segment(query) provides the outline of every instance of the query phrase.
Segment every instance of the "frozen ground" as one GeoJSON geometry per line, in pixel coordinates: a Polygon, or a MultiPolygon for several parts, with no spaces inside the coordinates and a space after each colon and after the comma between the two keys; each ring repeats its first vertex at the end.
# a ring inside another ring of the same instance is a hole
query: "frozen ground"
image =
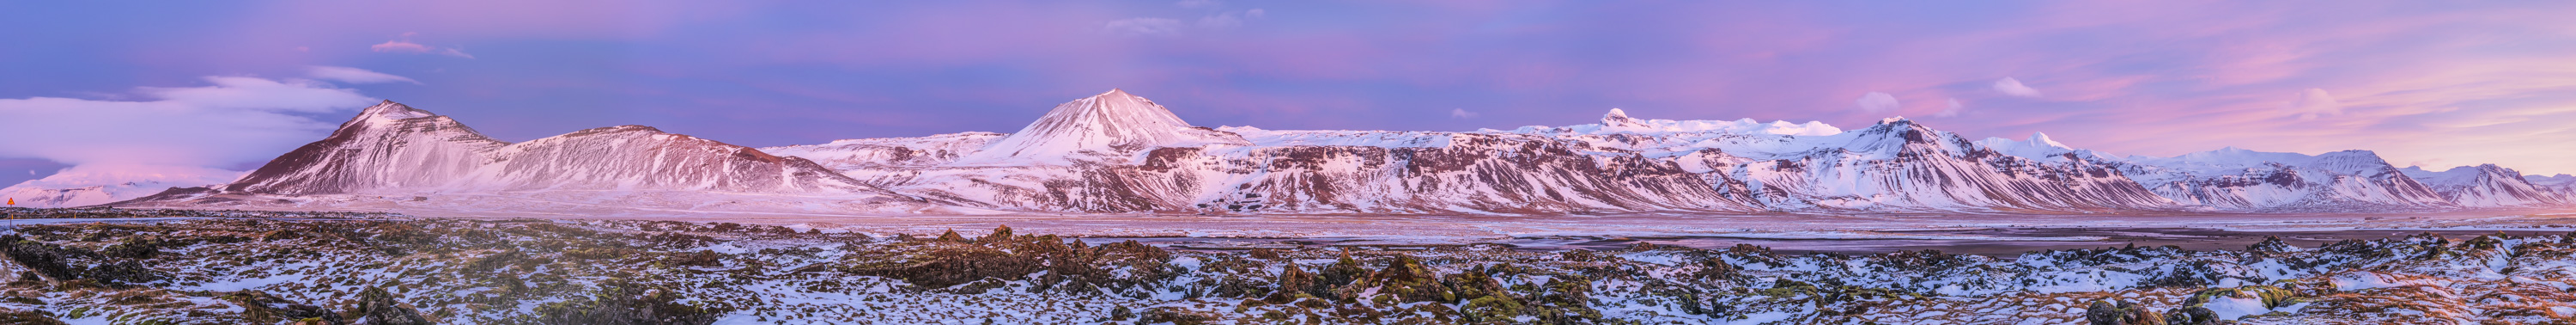
{"type": "MultiPolygon", "coordinates": [[[[1294,247],[1320,239],[1275,240],[1281,249],[1172,249],[1105,238],[1070,240],[1017,228],[928,235],[866,234],[874,228],[809,221],[783,226],[654,221],[498,219],[351,220],[204,218],[91,223],[50,220],[13,227],[0,236],[0,274],[19,274],[0,285],[0,321],[130,324],[207,324],[356,323],[361,320],[454,324],[1058,324],[2071,324],[2211,324],[2562,323],[2576,312],[2576,238],[2554,231],[2538,235],[2413,236],[2312,245],[2268,240],[2218,251],[2138,246],[1988,255],[1912,251],[1860,254],[1798,254],[1751,245],[1706,249],[1592,239],[1532,250],[1487,244],[1413,246],[1358,244],[1294,247]]],[[[1766,240],[1786,242],[1925,241],[2093,244],[2109,240],[2236,236],[2252,229],[2180,228],[1962,228],[1886,229],[1855,239],[1779,239],[1848,237],[1811,231],[1740,231],[1736,237],[1681,237],[1643,241],[1766,240]]],[[[1550,233],[1506,240],[1586,240],[1591,236],[1550,233]]],[[[2278,234],[2395,232],[2327,227],[2278,234]]],[[[2512,228],[2497,218],[2473,218],[2481,228],[2512,228]]],[[[2392,221],[2386,228],[2454,226],[2392,221]]],[[[908,226],[973,229],[953,221],[908,226]]],[[[1243,238],[1179,237],[1156,240],[1248,240],[1243,238]]],[[[1356,241],[1422,241],[1400,236],[1356,241]]]]}
{"type": "MultiPolygon", "coordinates": [[[[1294,215],[1220,216],[1165,214],[1095,214],[859,215],[719,212],[618,208],[573,214],[435,210],[411,210],[414,217],[478,219],[643,220],[744,223],[890,236],[897,234],[928,236],[951,230],[972,236],[1001,226],[1104,243],[1131,240],[1173,248],[1197,250],[1232,250],[1310,246],[1418,246],[1496,244],[1527,250],[1622,248],[1639,242],[1709,249],[1751,244],[1786,252],[1874,253],[1931,249],[1950,253],[2007,256],[2033,251],[2134,245],[2147,246],[2173,245],[2195,250],[2235,249],[2273,236],[2296,245],[2313,246],[2348,239],[2378,239],[2426,233],[2470,236],[2502,232],[2517,235],[2542,235],[2576,231],[2576,212],[2531,210],[2468,211],[2439,213],[2188,214],[2012,215],[1986,214],[1846,214],[1681,215],[1677,214],[1503,216],[1294,215]]],[[[22,223],[103,222],[143,222],[175,220],[131,213],[111,219],[17,220],[22,223]]]]}
{"type": "Polygon", "coordinates": [[[2375,239],[2417,234],[2472,235],[2502,232],[2523,235],[2576,231],[2576,211],[2540,210],[2492,210],[2431,213],[2097,214],[2058,215],[2038,214],[1754,214],[1746,215],[1668,214],[1513,216],[1331,215],[1047,214],[1022,213],[869,215],[727,212],[598,207],[591,210],[538,213],[414,208],[400,210],[417,217],[480,219],[651,220],[746,223],[882,235],[904,234],[929,235],[951,230],[971,235],[1000,226],[1098,241],[1135,240],[1168,247],[1211,250],[1294,247],[1299,245],[1388,246],[1503,244],[1522,249],[1599,248],[1630,245],[1637,242],[1705,248],[1750,244],[1791,252],[1865,253],[1933,249],[1947,252],[2003,256],[2047,249],[2092,248],[2133,244],[2145,246],[2175,245],[2194,250],[2238,248],[2274,235],[2292,244],[2317,245],[2345,239],[2375,239]]]}

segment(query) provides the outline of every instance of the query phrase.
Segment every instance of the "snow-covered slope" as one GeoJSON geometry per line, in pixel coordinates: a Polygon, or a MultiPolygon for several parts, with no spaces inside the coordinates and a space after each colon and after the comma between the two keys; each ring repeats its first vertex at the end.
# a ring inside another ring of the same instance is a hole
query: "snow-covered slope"
{"type": "Polygon", "coordinates": [[[2410,167],[2400,170],[2406,175],[2427,185],[2456,204],[2466,207],[2543,207],[2562,206],[2568,203],[2560,194],[2542,189],[2524,178],[2520,172],[2490,164],[2474,166],[2461,166],[2442,171],[2430,171],[2417,167],[2410,167]]]}
{"type": "Polygon", "coordinates": [[[19,207],[47,208],[88,206],[132,199],[160,192],[173,187],[194,187],[226,183],[242,176],[244,172],[186,166],[131,165],[84,165],[68,168],[41,179],[31,180],[0,190],[0,196],[14,199],[19,207]]]}
{"type": "Polygon", "coordinates": [[[915,209],[926,202],[864,184],[803,158],[773,155],[754,149],[638,126],[602,127],[518,143],[507,143],[485,137],[449,118],[388,101],[363,111],[331,136],[288,153],[235,182],[212,189],[178,190],[119,205],[130,206],[176,206],[218,204],[302,204],[349,205],[379,197],[410,198],[397,205],[430,205],[460,209],[518,209],[533,206],[616,206],[637,208],[745,211],[847,212],[915,209]],[[499,197],[495,199],[456,200],[450,198],[499,197]]]}
{"type": "Polygon", "coordinates": [[[2228,149],[2170,157],[2121,156],[2072,147],[2037,132],[2027,138],[1973,140],[1898,117],[1852,131],[1817,122],[1638,119],[1614,108],[1596,124],[1465,132],[1268,130],[1252,127],[1197,128],[1151,100],[1113,90],[1059,105],[1016,134],[972,132],[909,138],[851,139],[824,144],[753,149],[637,126],[600,127],[516,144],[490,139],[448,118],[389,102],[368,109],[327,138],[296,150],[235,182],[217,188],[175,191],[139,200],[139,205],[271,204],[422,207],[478,211],[631,207],[671,210],[780,211],[828,213],[1023,211],[1100,213],[1489,214],[1739,213],[1774,211],[1840,213],[2224,211],[2263,212],[2565,207],[2576,177],[2527,177],[2492,165],[2444,172],[2401,171],[2367,150],[2308,155],[2228,149]]]}
{"type": "Polygon", "coordinates": [[[1693,172],[1705,174],[1713,187],[1726,188],[1730,182],[1744,184],[1746,193],[1771,210],[1948,211],[2085,211],[2177,209],[2173,203],[2148,192],[2104,166],[2081,160],[2040,160],[2005,154],[1952,133],[1934,130],[1904,118],[1891,118],[1865,129],[1847,132],[1819,123],[1794,124],[1785,122],[1635,120],[1614,109],[1601,124],[1560,127],[1526,127],[1510,132],[1543,135],[1594,144],[1602,147],[1635,150],[1676,163],[1693,172]]]}
{"type": "Polygon", "coordinates": [[[2080,152],[2078,150],[2053,140],[2044,133],[2035,132],[2025,140],[2018,141],[2000,138],[1989,138],[1976,141],[1977,144],[2002,154],[2038,160],[2045,160],[2064,159],[2063,155],[2080,152]]]}
{"type": "Polygon", "coordinates": [[[2169,157],[2086,155],[2087,159],[2118,167],[2122,173],[2161,195],[2182,203],[2234,211],[2336,211],[2392,209],[2409,210],[2446,209],[2460,207],[2429,187],[2405,175],[2374,153],[2366,150],[2351,150],[2312,155],[2292,153],[2260,152],[2234,148],[2169,157]]]}
{"type": "Polygon", "coordinates": [[[1708,120],[1681,120],[1639,119],[1631,117],[1622,110],[1614,108],[1604,115],[1600,124],[1571,125],[1560,127],[1531,126],[1509,131],[1513,133],[1595,134],[1637,134],[1678,135],[1686,138],[1728,135],[1777,135],[1800,136],[1824,136],[1844,133],[1841,129],[1819,122],[1813,121],[1801,124],[1782,121],[1763,123],[1748,119],[1730,121],[1708,120]]]}
{"type": "Polygon", "coordinates": [[[975,153],[963,156],[951,163],[962,165],[1069,165],[1081,162],[1125,162],[1130,155],[1153,147],[1222,144],[1247,145],[1238,135],[1190,125],[1162,106],[1144,98],[1114,89],[1101,94],[1061,104],[1020,131],[991,142],[975,153]]]}
{"type": "Polygon", "coordinates": [[[1248,127],[1213,129],[1191,127],[1161,106],[1118,90],[1062,105],[1020,133],[1004,136],[977,132],[918,138],[845,140],[823,145],[772,148],[777,152],[815,158],[858,180],[904,193],[1010,210],[1095,212],[1204,211],[1296,213],[1597,213],[1643,211],[1754,211],[1748,201],[1723,194],[1697,175],[1639,154],[1539,136],[1498,133],[1350,131],[1271,131],[1248,127]],[[1107,141],[1111,134],[1137,139],[1107,141]],[[1068,151],[1047,148],[1088,148],[1068,151]]]}
{"type": "Polygon", "coordinates": [[[2524,179],[2540,191],[2551,194],[2572,205],[2576,205],[2576,175],[2564,174],[2558,174],[2553,176],[2525,175],[2524,179]]]}
{"type": "MultiPolygon", "coordinates": [[[[2479,202],[2461,203],[2405,175],[2367,150],[2311,155],[2230,149],[2172,157],[2128,157],[2075,148],[2038,133],[2024,140],[1990,139],[1973,141],[1900,118],[1850,132],[1822,123],[1639,119],[1614,108],[1597,124],[1458,132],[1351,131],[1289,131],[1242,127],[1218,128],[1230,141],[1150,140],[1118,150],[1032,151],[1027,143],[1082,143],[1097,149],[1101,132],[971,133],[915,138],[844,140],[825,145],[772,148],[819,160],[851,177],[895,191],[997,209],[1082,212],[1201,211],[1284,213],[1595,213],[1687,211],[2062,212],[2165,210],[2296,211],[2530,206],[2479,202]],[[1021,161],[1001,164],[975,157],[1007,157],[1021,161]],[[1024,157],[1082,157],[1064,162],[1024,157]],[[986,151],[1007,147],[1018,155],[986,151]]],[[[1063,117],[1093,112],[1118,112],[1117,116],[1173,116],[1164,107],[1115,91],[1060,106],[1028,130],[1144,130],[1119,123],[1065,123],[1063,117]]],[[[1155,130],[1179,130],[1188,123],[1156,118],[1155,130]]]]}
{"type": "Polygon", "coordinates": [[[840,140],[825,144],[772,147],[758,149],[773,154],[806,158],[837,170],[842,170],[867,167],[927,166],[943,165],[955,161],[966,154],[979,151],[987,144],[1007,135],[987,132],[966,132],[910,138],[881,138],[840,140]]]}
{"type": "Polygon", "coordinates": [[[308,194],[345,194],[389,190],[438,188],[460,179],[492,160],[491,152],[509,144],[485,136],[448,117],[417,109],[388,100],[366,109],[322,140],[310,143],[273,160],[243,178],[222,188],[227,191],[289,195],[308,194]]]}
{"type": "MultiPolygon", "coordinates": [[[[852,177],[900,192],[1014,210],[1105,212],[1158,211],[1206,211],[1287,213],[1558,213],[1806,211],[2090,211],[2179,209],[2176,205],[2120,177],[2108,167],[2081,160],[2043,161],[2002,154],[1955,136],[1897,118],[1863,131],[1847,132],[1821,123],[1643,120],[1614,110],[1599,124],[1461,132],[1338,131],[1275,131],[1242,126],[1216,129],[1242,138],[1239,144],[1180,143],[1146,150],[1127,164],[1109,158],[1079,165],[939,163],[920,154],[991,155],[963,152],[961,136],[839,141],[829,145],[784,147],[776,151],[815,156],[852,177]]],[[[1043,143],[1056,139],[1014,135],[1004,138],[1043,143]]],[[[1010,147],[996,141],[987,148],[1010,147]]]]}
{"type": "MultiPolygon", "coordinates": [[[[1580,153],[1593,148],[1524,135],[1450,133],[1433,135],[1442,146],[1377,146],[1331,145],[1168,147],[1150,150],[1139,163],[1068,166],[892,166],[886,163],[843,171],[851,176],[906,193],[954,199],[999,209],[1079,212],[1210,211],[1285,213],[1597,213],[1639,211],[1748,211],[1755,210],[1708,187],[1699,176],[1632,153],[1580,153]]],[[[1377,135],[1358,138],[1403,137],[1399,135],[1377,135]]]]}
{"type": "Polygon", "coordinates": [[[1338,139],[1319,139],[1322,134],[1303,132],[1270,132],[1265,135],[1294,139],[1258,138],[1252,141],[1280,143],[1311,141],[1316,145],[1162,149],[1151,154],[1141,170],[1186,175],[1202,189],[1190,197],[1191,206],[1232,210],[1278,212],[1366,212],[1595,213],[1654,211],[1759,211],[1738,183],[1734,192],[1672,162],[1631,151],[1521,134],[1481,133],[1382,133],[1348,132],[1338,139]]]}
{"type": "Polygon", "coordinates": [[[492,152],[492,162],[479,166],[468,176],[452,183],[442,190],[525,191],[562,190],[669,190],[808,195],[892,194],[851,180],[803,158],[776,156],[754,149],[683,135],[665,133],[650,127],[629,125],[591,129],[513,144],[492,152]]]}

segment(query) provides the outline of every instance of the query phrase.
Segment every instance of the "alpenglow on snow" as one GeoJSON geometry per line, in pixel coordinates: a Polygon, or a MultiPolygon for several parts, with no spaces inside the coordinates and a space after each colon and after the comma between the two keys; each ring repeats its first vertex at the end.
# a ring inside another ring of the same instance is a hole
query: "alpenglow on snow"
{"type": "Polygon", "coordinates": [[[748,148],[637,126],[603,127],[518,143],[492,140],[447,117],[388,101],[362,112],[330,136],[293,151],[231,183],[171,190],[110,205],[132,207],[359,207],[431,214],[462,211],[601,211],[622,209],[849,214],[975,213],[1458,214],[1543,214],[1845,212],[2001,213],[2401,211],[2565,207],[2576,203],[2576,177],[2526,176],[2498,166],[2466,167],[2439,172],[2396,168],[2371,152],[2358,150],[2312,155],[2227,149],[2172,157],[2119,156],[2069,146],[2037,133],[2025,140],[1971,139],[1898,117],[1850,131],[1817,122],[1638,119],[1614,108],[1596,124],[1456,132],[1404,131],[1317,131],[1193,126],[1165,107],[1119,89],[1059,104],[1016,133],[969,132],[909,138],[852,139],[817,145],[748,148]]]}

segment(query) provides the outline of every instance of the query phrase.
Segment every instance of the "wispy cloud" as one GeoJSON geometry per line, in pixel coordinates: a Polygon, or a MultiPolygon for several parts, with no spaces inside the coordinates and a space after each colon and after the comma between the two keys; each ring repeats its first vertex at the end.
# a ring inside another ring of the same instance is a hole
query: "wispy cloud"
{"type": "Polygon", "coordinates": [[[1227,12],[1203,17],[1197,21],[1197,25],[1204,28],[1232,28],[1244,25],[1247,20],[1252,20],[1264,18],[1267,13],[1262,9],[1251,9],[1241,12],[1227,12]]]}
{"type": "Polygon", "coordinates": [[[307,68],[307,77],[324,80],[336,81],[357,84],[397,82],[420,84],[417,80],[406,77],[350,67],[322,66],[312,66],[307,68]]]}
{"type": "Polygon", "coordinates": [[[1889,94],[1881,92],[1869,92],[1855,100],[1855,107],[1864,112],[1874,114],[1890,112],[1897,110],[1900,106],[1899,101],[1893,96],[1889,94]]]}
{"type": "Polygon", "coordinates": [[[412,42],[410,38],[418,33],[404,33],[400,39],[388,41],[370,46],[371,51],[385,53],[420,53],[444,55],[471,59],[475,57],[456,48],[444,48],[434,47],[412,42]]]}
{"type": "Polygon", "coordinates": [[[1468,118],[1473,118],[1479,115],[1477,113],[1468,111],[1461,108],[1452,108],[1454,109],[1448,113],[1453,118],[1457,118],[1461,119],[1468,118]]]}
{"type": "Polygon", "coordinates": [[[394,40],[383,43],[373,45],[369,48],[375,52],[398,53],[426,53],[432,51],[432,48],[420,44],[399,40],[394,40]]]}
{"type": "Polygon", "coordinates": [[[1947,99],[1947,104],[1945,109],[1933,115],[1935,117],[1955,117],[1962,113],[1964,106],[1960,101],[1955,98],[1947,99]]]}
{"type": "Polygon", "coordinates": [[[1126,19],[1114,20],[1106,23],[1103,29],[1113,34],[1125,36],[1171,36],[1180,34],[1185,25],[1177,19],[1163,18],[1140,17],[1126,19]]]}
{"type": "Polygon", "coordinates": [[[1241,26],[1244,20],[1232,13],[1221,14],[1203,17],[1196,23],[1201,27],[1214,28],[1229,28],[1241,26]]]}
{"type": "Polygon", "coordinates": [[[2019,97],[2042,97],[2041,92],[2025,85],[2021,82],[2011,77],[2006,77],[1993,83],[1993,89],[2004,94],[2019,97]]]}
{"type": "Polygon", "coordinates": [[[2300,92],[2294,100],[2290,101],[2287,107],[2290,112],[2303,120],[2309,120],[2324,116],[2338,116],[2343,114],[2342,105],[2331,95],[2321,88],[2310,88],[2300,92]]]}
{"type": "Polygon", "coordinates": [[[1230,29],[1243,26],[1249,21],[1266,17],[1266,12],[1262,9],[1249,9],[1251,10],[1222,12],[1204,16],[1193,21],[1184,21],[1179,19],[1152,17],[1141,17],[1112,20],[1103,24],[1103,30],[1113,35],[1136,37],[1141,36],[1175,36],[1189,33],[1191,29],[1212,30],[1230,29]]]}
{"type": "Polygon", "coordinates": [[[371,104],[374,100],[355,91],[308,80],[280,80],[249,77],[205,77],[206,86],[137,88],[133,93],[151,99],[143,101],[98,100],[48,97],[0,99],[0,111],[12,117],[0,120],[0,139],[14,139],[0,142],[0,157],[44,159],[74,165],[101,164],[141,165],[220,166],[268,158],[294,146],[318,137],[332,125],[297,115],[352,110],[371,104]]]}

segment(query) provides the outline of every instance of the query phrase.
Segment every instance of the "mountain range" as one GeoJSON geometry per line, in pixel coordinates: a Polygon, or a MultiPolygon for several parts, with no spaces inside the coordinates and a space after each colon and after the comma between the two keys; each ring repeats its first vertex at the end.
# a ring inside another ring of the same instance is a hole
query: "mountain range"
{"type": "Polygon", "coordinates": [[[2532,176],[2490,164],[2435,171],[2395,167],[2370,151],[2354,150],[2311,155],[2227,149],[2168,157],[2125,156],[2069,147],[2038,133],[2026,139],[1970,139],[1897,117],[1851,131],[1820,123],[1638,119],[1614,108],[1596,124],[1464,132],[1268,130],[1251,127],[1199,128],[1146,98],[1113,90],[1059,105],[1016,134],[972,132],[917,137],[840,140],[828,144],[750,148],[638,126],[601,127],[513,144],[486,137],[450,118],[389,101],[366,109],[324,139],[305,145],[229,182],[200,187],[180,187],[105,205],[122,207],[370,210],[590,214],[700,211],[841,214],[1168,213],[1229,214],[1604,214],[1643,213],[2037,213],[2440,211],[2471,209],[2548,209],[2576,207],[2576,175],[2532,176]]]}

